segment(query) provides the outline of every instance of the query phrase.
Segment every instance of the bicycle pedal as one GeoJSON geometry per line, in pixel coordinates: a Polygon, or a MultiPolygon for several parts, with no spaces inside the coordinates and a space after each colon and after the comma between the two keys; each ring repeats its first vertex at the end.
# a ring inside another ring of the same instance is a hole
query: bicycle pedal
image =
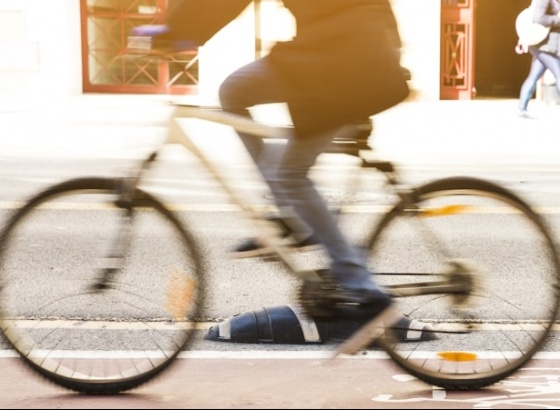
{"type": "Polygon", "coordinates": [[[382,312],[365,324],[338,347],[335,352],[333,359],[341,355],[353,355],[362,350],[383,335],[385,329],[394,325],[403,317],[394,306],[389,306],[382,312]]]}
{"type": "Polygon", "coordinates": [[[281,260],[279,256],[276,254],[266,254],[268,255],[263,255],[260,257],[263,262],[277,262],[281,260]]]}

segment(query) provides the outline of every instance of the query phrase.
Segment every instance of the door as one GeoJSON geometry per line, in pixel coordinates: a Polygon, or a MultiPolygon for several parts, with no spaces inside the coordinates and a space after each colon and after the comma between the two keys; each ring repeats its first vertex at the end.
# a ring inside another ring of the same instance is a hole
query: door
{"type": "Polygon", "coordinates": [[[198,77],[198,53],[194,51],[172,54],[167,59],[153,60],[141,55],[130,54],[127,49],[128,35],[133,27],[145,24],[157,24],[163,22],[168,0],[81,0],[83,92],[139,93],[191,94],[197,93],[198,77]]]}
{"type": "Polygon", "coordinates": [[[472,99],[475,95],[474,78],[474,22],[475,0],[441,0],[441,47],[440,100],[472,99]]]}
{"type": "Polygon", "coordinates": [[[531,54],[518,55],[514,50],[518,39],[515,29],[515,21],[519,13],[530,4],[530,0],[493,0],[491,1],[478,1],[476,11],[476,61],[475,68],[477,97],[498,98],[518,98],[521,85],[528,73],[531,61],[531,54]]]}

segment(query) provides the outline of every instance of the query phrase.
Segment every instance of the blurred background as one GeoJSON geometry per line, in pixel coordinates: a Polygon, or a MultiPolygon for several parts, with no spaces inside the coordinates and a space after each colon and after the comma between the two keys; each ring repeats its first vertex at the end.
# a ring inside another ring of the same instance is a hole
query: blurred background
{"type": "MultiPolygon", "coordinates": [[[[51,101],[86,93],[125,94],[167,94],[196,95],[211,100],[215,99],[217,87],[223,78],[238,67],[267,53],[273,43],[292,37],[294,33],[293,19],[278,0],[254,0],[245,11],[198,51],[176,54],[168,61],[149,61],[127,51],[127,39],[131,28],[137,25],[163,22],[169,0],[0,0],[0,104],[7,109],[12,109],[20,103],[51,101]]],[[[520,86],[529,69],[529,55],[516,55],[513,49],[518,39],[514,28],[516,15],[529,4],[530,0],[391,0],[403,38],[402,64],[411,71],[412,99],[429,101],[486,98],[517,98],[520,86]]],[[[535,97],[553,103],[559,102],[558,96],[550,82],[554,80],[546,76],[537,89],[535,97]]]]}

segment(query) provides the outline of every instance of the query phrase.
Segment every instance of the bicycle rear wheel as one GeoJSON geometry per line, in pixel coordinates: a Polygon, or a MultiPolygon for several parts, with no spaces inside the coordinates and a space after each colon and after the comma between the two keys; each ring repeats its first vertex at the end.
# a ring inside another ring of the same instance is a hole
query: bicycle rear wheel
{"type": "Polygon", "coordinates": [[[196,322],[201,317],[205,285],[200,255],[194,241],[178,219],[157,199],[137,189],[128,211],[116,205],[121,179],[81,178],[54,185],[32,198],[10,218],[0,237],[0,272],[2,285],[0,293],[1,327],[7,340],[31,368],[54,383],[76,391],[91,394],[112,394],[136,387],[154,377],[170,365],[179,353],[188,347],[193,339],[196,322]]]}
{"type": "Polygon", "coordinates": [[[436,333],[410,331],[406,339],[402,329],[398,332],[387,331],[380,344],[397,364],[412,375],[431,384],[452,390],[477,389],[496,383],[514,372],[529,361],[537,351],[544,349],[558,315],[560,296],[560,269],[555,245],[543,220],[521,199],[508,190],[488,181],[464,177],[437,180],[414,190],[411,202],[397,204],[382,218],[370,240],[370,267],[375,273],[374,280],[395,294],[395,304],[413,325],[431,324],[436,333]],[[434,290],[431,294],[400,296],[423,283],[435,281],[464,290],[434,290]]]}

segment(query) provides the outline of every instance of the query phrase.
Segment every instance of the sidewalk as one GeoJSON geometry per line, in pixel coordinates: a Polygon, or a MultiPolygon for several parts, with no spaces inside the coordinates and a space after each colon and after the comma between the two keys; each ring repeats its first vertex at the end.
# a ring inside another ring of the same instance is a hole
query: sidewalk
{"type": "Polygon", "coordinates": [[[432,160],[450,164],[473,164],[518,165],[528,162],[560,163],[557,153],[559,148],[557,129],[560,107],[532,101],[531,108],[535,118],[527,119],[516,116],[517,100],[505,99],[445,101],[406,103],[381,114],[376,120],[376,132],[373,139],[376,149],[397,162],[428,163],[432,160]]]}
{"type": "MultiPolygon", "coordinates": [[[[517,101],[510,99],[485,99],[452,101],[406,102],[375,116],[375,130],[370,142],[378,156],[401,163],[429,163],[433,160],[454,164],[468,163],[519,164],[537,159],[549,164],[560,163],[558,155],[558,120],[560,116],[560,106],[546,104],[536,101],[530,102],[535,119],[518,118],[515,114],[517,101]]],[[[44,155],[67,157],[113,157],[141,155],[164,139],[167,121],[172,109],[167,103],[172,97],[157,95],[121,95],[85,94],[54,103],[47,107],[32,104],[27,107],[20,105],[11,110],[7,104],[0,104],[0,118],[3,128],[0,138],[0,155],[10,157],[44,155]]],[[[230,138],[233,133],[224,127],[212,128],[211,139],[205,130],[216,125],[197,123],[196,134],[210,148],[218,147],[232,156],[231,150],[240,148],[237,138],[230,138]],[[219,144],[214,138],[220,138],[219,144]]],[[[287,115],[282,106],[259,110],[261,120],[276,122],[286,122],[287,115]]],[[[187,100],[197,100],[187,96],[187,100]]]]}

